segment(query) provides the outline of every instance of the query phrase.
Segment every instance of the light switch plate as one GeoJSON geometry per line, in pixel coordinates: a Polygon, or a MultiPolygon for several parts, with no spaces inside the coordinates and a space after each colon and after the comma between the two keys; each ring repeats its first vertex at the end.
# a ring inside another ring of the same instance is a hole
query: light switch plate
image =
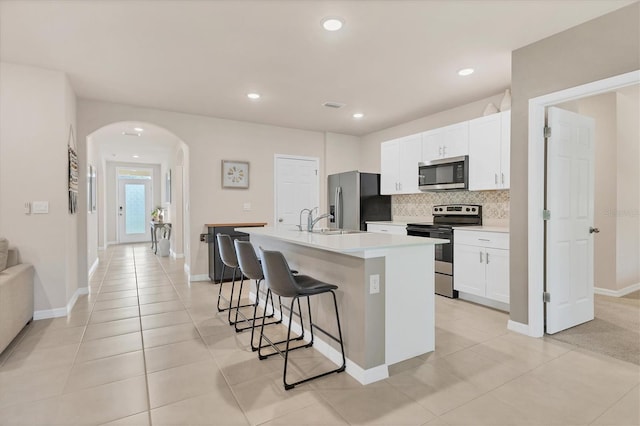
{"type": "Polygon", "coordinates": [[[249,202],[245,202],[243,205],[243,210],[246,211],[250,211],[251,209],[251,203],[249,202]]]}
{"type": "Polygon", "coordinates": [[[371,275],[370,276],[370,294],[376,294],[380,292],[380,278],[379,274],[373,274],[371,275]]]}
{"type": "Polygon", "coordinates": [[[32,204],[32,213],[35,214],[48,214],[49,210],[49,205],[48,201],[34,201],[32,204]]]}

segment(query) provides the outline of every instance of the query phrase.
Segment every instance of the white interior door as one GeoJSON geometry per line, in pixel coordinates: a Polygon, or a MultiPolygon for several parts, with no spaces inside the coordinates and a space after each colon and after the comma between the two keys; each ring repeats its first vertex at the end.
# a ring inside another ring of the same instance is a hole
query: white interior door
{"type": "MultiPolygon", "coordinates": [[[[290,227],[299,223],[301,209],[310,209],[319,206],[319,162],[317,158],[300,158],[284,156],[276,156],[275,161],[275,222],[276,226],[286,225],[290,227]]],[[[307,217],[306,213],[302,219],[305,225],[307,217]]]]}
{"type": "Polygon", "coordinates": [[[129,243],[149,241],[151,237],[149,226],[151,207],[151,183],[149,180],[137,179],[118,179],[118,237],[120,243],[129,243]]]}
{"type": "Polygon", "coordinates": [[[547,208],[550,212],[550,218],[546,223],[546,290],[551,298],[546,305],[546,332],[551,334],[594,319],[593,283],[594,277],[593,241],[594,195],[594,119],[551,106],[548,110],[548,125],[551,129],[551,135],[547,140],[547,171],[546,198],[547,208]]]}

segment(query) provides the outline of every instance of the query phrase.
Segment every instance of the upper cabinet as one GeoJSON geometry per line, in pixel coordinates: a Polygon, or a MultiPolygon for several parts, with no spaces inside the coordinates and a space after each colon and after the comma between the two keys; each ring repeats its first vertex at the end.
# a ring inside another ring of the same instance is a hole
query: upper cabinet
{"type": "Polygon", "coordinates": [[[510,185],[509,173],[510,169],[510,110],[451,125],[381,143],[381,193],[386,195],[419,193],[418,184],[418,162],[469,155],[469,190],[485,190],[508,189],[510,185]]]}
{"type": "Polygon", "coordinates": [[[381,194],[385,195],[418,193],[418,163],[422,155],[422,134],[416,134],[382,143],[381,146],[381,194]]]}
{"type": "Polygon", "coordinates": [[[469,190],[485,190],[508,189],[510,185],[509,175],[510,139],[510,111],[505,111],[469,121],[469,190]]]}
{"type": "Polygon", "coordinates": [[[422,157],[423,161],[430,161],[443,158],[462,156],[468,154],[469,146],[469,122],[465,122],[460,123],[427,131],[422,134],[422,157]]]}

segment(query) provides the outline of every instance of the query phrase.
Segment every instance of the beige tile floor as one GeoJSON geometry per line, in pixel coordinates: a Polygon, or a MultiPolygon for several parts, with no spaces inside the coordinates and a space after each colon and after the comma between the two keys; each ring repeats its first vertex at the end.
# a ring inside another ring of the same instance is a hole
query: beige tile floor
{"type": "MultiPolygon", "coordinates": [[[[361,424],[402,425],[640,425],[640,370],[637,366],[549,340],[528,338],[506,330],[507,315],[458,300],[436,298],[436,352],[392,366],[389,379],[364,387],[345,374],[332,375],[285,392],[281,383],[282,360],[273,358],[261,362],[250,349],[248,333],[236,334],[226,322],[226,316],[217,313],[214,305],[217,286],[202,282],[188,283],[183,272],[183,262],[154,256],[146,245],[115,246],[100,255],[100,266],[90,280],[90,295],[79,299],[69,318],[36,321],[29,325],[0,357],[0,425],[72,424],[153,425],[211,424],[226,425],[320,425],[361,424]]],[[[307,369],[327,361],[312,349],[297,351],[296,366],[307,369]]]]}

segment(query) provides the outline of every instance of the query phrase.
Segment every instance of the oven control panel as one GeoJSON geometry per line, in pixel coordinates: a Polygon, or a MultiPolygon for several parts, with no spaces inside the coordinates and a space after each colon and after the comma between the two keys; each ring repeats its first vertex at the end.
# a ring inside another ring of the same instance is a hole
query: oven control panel
{"type": "Polygon", "coordinates": [[[466,215],[475,216],[480,215],[481,209],[481,205],[454,204],[456,205],[439,205],[433,206],[432,211],[433,216],[451,215],[466,215]]]}

